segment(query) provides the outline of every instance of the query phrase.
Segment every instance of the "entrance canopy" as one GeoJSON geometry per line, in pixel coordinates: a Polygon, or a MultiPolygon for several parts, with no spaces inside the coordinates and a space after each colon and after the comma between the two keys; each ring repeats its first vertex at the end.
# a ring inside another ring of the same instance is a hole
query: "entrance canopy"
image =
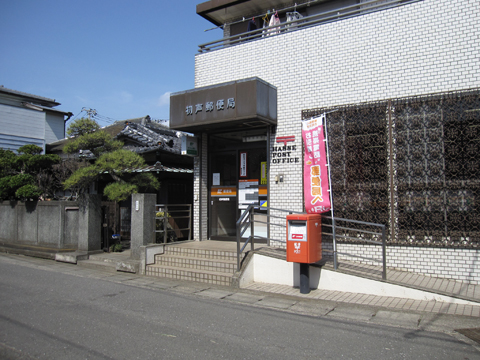
{"type": "Polygon", "coordinates": [[[174,93],[170,96],[170,128],[193,133],[204,132],[213,132],[251,129],[271,125],[277,125],[277,89],[272,85],[256,77],[247,79],[230,82],[174,93]]]}

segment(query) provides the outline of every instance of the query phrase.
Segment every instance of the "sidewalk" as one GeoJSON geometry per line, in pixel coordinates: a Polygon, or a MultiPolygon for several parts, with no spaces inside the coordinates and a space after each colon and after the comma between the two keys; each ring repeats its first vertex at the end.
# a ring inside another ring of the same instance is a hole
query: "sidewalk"
{"type": "Polygon", "coordinates": [[[459,337],[464,341],[472,341],[458,334],[461,332],[480,343],[480,306],[472,306],[433,302],[416,301],[387,297],[375,296],[344,292],[321,290],[314,290],[304,296],[298,289],[287,286],[260,284],[253,284],[247,288],[242,289],[192,282],[117,272],[112,273],[84,268],[74,265],[25,256],[0,253],[0,261],[41,270],[59,272],[75,276],[99,279],[124,285],[146,288],[156,291],[165,291],[186,296],[194,296],[238,303],[248,306],[259,307],[316,317],[327,317],[333,319],[359,321],[374,325],[384,325],[408,328],[417,331],[426,331],[445,332],[459,337]]]}

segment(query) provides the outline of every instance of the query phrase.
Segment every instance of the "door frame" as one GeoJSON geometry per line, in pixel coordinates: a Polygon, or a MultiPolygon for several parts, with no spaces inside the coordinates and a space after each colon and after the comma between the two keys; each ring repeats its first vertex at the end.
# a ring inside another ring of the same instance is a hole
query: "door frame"
{"type": "MultiPolygon", "coordinates": [[[[215,236],[212,239],[212,197],[211,192],[213,179],[212,164],[212,160],[215,154],[224,153],[231,153],[235,152],[235,171],[236,177],[235,186],[237,190],[237,193],[235,197],[236,221],[240,215],[241,211],[238,207],[238,184],[240,179],[239,168],[240,167],[239,158],[241,152],[262,148],[265,148],[266,152],[267,172],[267,202],[270,197],[269,176],[269,160],[270,156],[269,151],[269,138],[270,130],[266,128],[267,136],[267,141],[250,142],[234,143],[223,149],[215,151],[211,148],[209,142],[208,153],[207,179],[208,199],[208,215],[207,238],[211,240],[236,241],[236,236],[215,236]]],[[[248,180],[248,177],[244,178],[248,180]]]]}

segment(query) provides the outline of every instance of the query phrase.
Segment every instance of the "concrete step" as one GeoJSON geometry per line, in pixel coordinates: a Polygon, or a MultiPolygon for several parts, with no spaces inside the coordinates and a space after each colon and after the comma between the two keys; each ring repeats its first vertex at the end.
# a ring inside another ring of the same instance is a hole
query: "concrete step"
{"type": "Polygon", "coordinates": [[[115,263],[121,259],[123,259],[123,256],[117,255],[115,254],[122,254],[120,253],[101,253],[97,254],[90,254],[89,256],[89,260],[101,261],[109,263],[115,263]]]}
{"type": "Polygon", "coordinates": [[[234,260],[213,259],[207,258],[188,256],[162,254],[164,255],[155,255],[155,264],[160,265],[184,269],[191,269],[204,270],[223,273],[232,274],[236,271],[236,259],[234,260]]]}
{"type": "Polygon", "coordinates": [[[64,262],[68,263],[77,264],[77,262],[82,260],[86,260],[90,257],[89,256],[87,251],[78,251],[78,250],[73,252],[59,253],[55,254],[55,260],[60,262],[64,262]]]}
{"type": "Polygon", "coordinates": [[[188,256],[199,258],[213,259],[226,260],[236,261],[237,257],[236,252],[232,251],[211,250],[205,249],[186,248],[184,247],[172,245],[167,245],[169,246],[165,246],[165,254],[169,255],[188,256]]]}
{"type": "Polygon", "coordinates": [[[87,259],[89,260],[83,260],[77,261],[77,266],[79,266],[85,268],[104,271],[114,273],[116,273],[117,269],[116,268],[116,262],[97,260],[87,259]]]}
{"type": "Polygon", "coordinates": [[[201,282],[206,283],[218,285],[231,286],[232,284],[232,276],[222,272],[209,271],[205,270],[189,269],[184,269],[176,267],[160,265],[148,265],[146,268],[146,276],[152,276],[163,277],[182,280],[201,282]]]}

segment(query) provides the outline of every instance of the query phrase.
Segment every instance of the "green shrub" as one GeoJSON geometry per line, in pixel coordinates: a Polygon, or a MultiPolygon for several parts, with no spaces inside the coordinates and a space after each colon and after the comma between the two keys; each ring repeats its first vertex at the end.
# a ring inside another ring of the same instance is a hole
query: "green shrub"
{"type": "Polygon", "coordinates": [[[123,250],[123,248],[122,244],[118,243],[116,244],[114,244],[109,247],[109,251],[112,252],[122,252],[123,250]]]}
{"type": "Polygon", "coordinates": [[[106,186],[104,190],[104,194],[109,200],[119,202],[127,199],[130,195],[138,192],[137,186],[132,184],[126,183],[121,183],[115,182],[117,183],[111,183],[106,186]]]}
{"type": "Polygon", "coordinates": [[[15,193],[16,198],[23,199],[21,200],[35,199],[35,200],[39,198],[42,194],[42,193],[41,189],[37,186],[35,185],[30,184],[22,186],[15,193]]]}
{"type": "Polygon", "coordinates": [[[33,198],[37,198],[42,194],[37,195],[38,189],[34,184],[34,177],[29,174],[17,174],[0,178],[0,199],[4,200],[7,199],[19,198],[23,199],[28,197],[17,197],[16,192],[27,185],[31,186],[20,191],[20,194],[30,194],[34,195],[33,198]]]}

